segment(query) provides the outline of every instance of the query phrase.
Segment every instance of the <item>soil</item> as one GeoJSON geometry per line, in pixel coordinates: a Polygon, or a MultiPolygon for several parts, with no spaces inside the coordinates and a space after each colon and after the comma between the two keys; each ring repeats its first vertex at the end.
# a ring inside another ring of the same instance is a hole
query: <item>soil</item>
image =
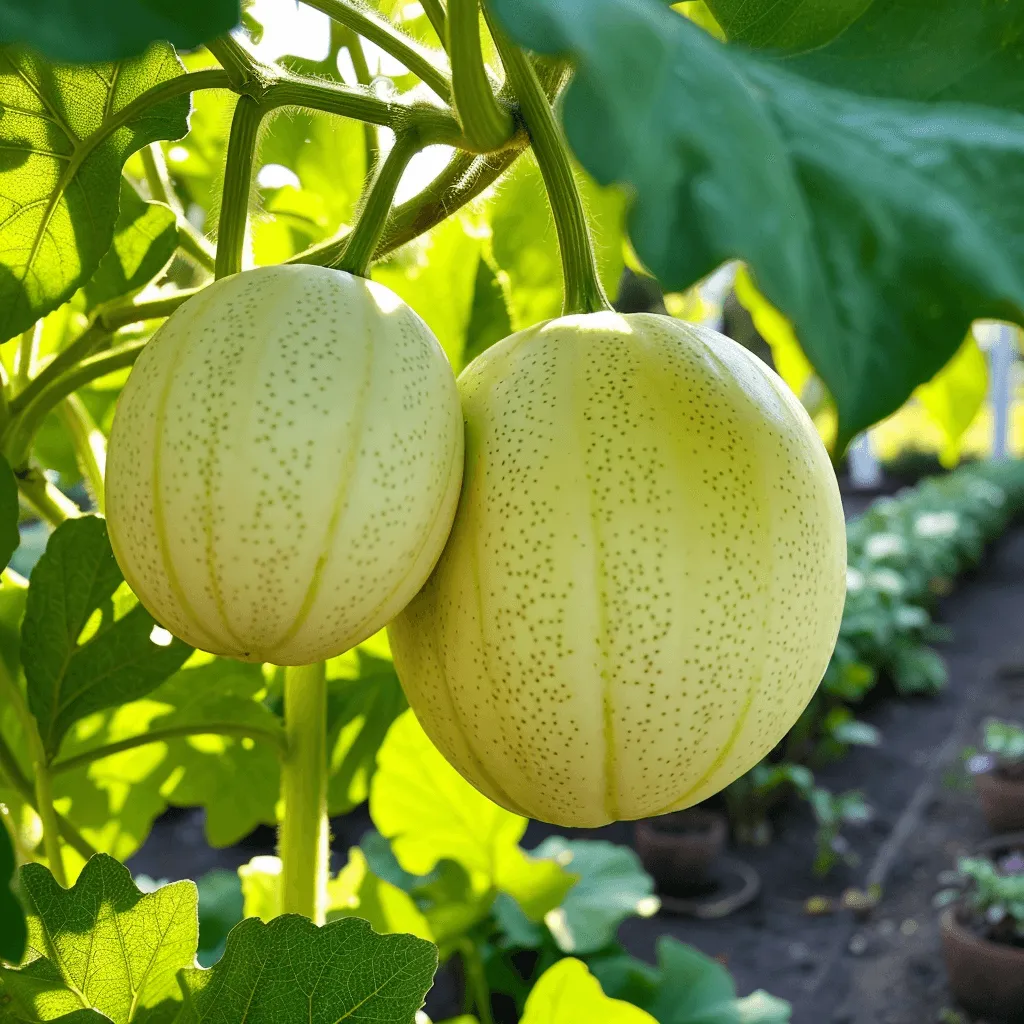
{"type": "MultiPolygon", "coordinates": [[[[1016,527],[993,547],[979,570],[964,580],[939,609],[939,619],[954,626],[954,638],[942,648],[951,674],[948,690],[934,698],[874,700],[859,716],[880,729],[883,739],[878,749],[854,749],[846,759],[817,772],[818,781],[833,790],[861,789],[875,810],[873,821],[859,830],[846,830],[858,864],[838,866],[825,880],[812,875],[814,823],[804,806],[785,809],[777,821],[774,841],[766,848],[733,847],[728,851],[758,871],[762,885],[758,899],[722,920],[697,920],[661,912],[653,918],[626,921],[619,936],[632,953],[653,963],[658,936],[673,935],[724,961],[732,972],[741,995],[761,987],[792,1002],[794,1024],[966,1024],[971,1019],[953,1008],[944,976],[934,895],[945,886],[941,876],[989,836],[969,781],[962,768],[961,750],[978,742],[978,725],[987,716],[1024,719],[1024,527],[1016,527]],[[848,886],[864,891],[874,882],[881,884],[882,898],[870,915],[858,917],[848,909],[813,915],[806,912],[807,900],[820,896],[836,907],[848,886]]],[[[200,811],[174,811],[163,817],[129,867],[155,877],[194,877],[214,867],[234,867],[258,853],[273,852],[273,833],[258,829],[241,847],[214,851],[205,844],[200,811]]],[[[625,822],[597,830],[560,830],[531,821],[524,844],[530,848],[552,833],[630,843],[633,829],[625,822]]],[[[338,865],[370,824],[364,808],[333,823],[338,865]]],[[[860,512],[866,501],[849,500],[848,513],[860,512]]]]}

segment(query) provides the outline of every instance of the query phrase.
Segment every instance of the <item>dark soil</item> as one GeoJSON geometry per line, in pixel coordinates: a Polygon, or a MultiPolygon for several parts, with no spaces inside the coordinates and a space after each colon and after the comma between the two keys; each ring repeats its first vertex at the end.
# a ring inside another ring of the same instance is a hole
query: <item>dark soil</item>
{"type": "MultiPolygon", "coordinates": [[[[1016,528],[992,549],[983,566],[941,605],[940,618],[954,628],[954,639],[942,649],[950,670],[950,688],[937,698],[878,700],[861,715],[882,731],[881,747],[855,750],[844,760],[818,772],[818,781],[835,791],[859,788],[876,810],[872,823],[858,830],[846,830],[859,864],[839,867],[824,881],[811,874],[815,825],[804,807],[787,808],[776,823],[776,838],[766,849],[740,848],[728,851],[756,869],[763,885],[757,901],[721,920],[703,921],[662,913],[651,919],[626,921],[619,936],[633,954],[653,962],[656,938],[668,933],[727,963],[742,995],[760,987],[793,1002],[793,1024],[919,1024],[967,1022],[951,1005],[942,965],[934,897],[943,884],[939,877],[988,836],[961,762],[961,749],[977,742],[978,725],[985,716],[1024,718],[1024,528],[1016,528]],[[858,918],[848,909],[813,915],[804,909],[810,897],[823,896],[837,906],[845,888],[866,889],[873,882],[882,883],[882,900],[869,916],[858,918]]],[[[201,811],[166,814],[130,866],[155,877],[196,876],[214,867],[233,867],[273,848],[273,832],[264,828],[232,850],[210,850],[203,837],[201,811]]],[[[338,866],[371,823],[363,810],[333,823],[338,866]]],[[[597,830],[570,830],[563,834],[630,843],[633,827],[624,823],[597,830]]],[[[530,848],[558,829],[532,822],[524,844],[530,848]]],[[[860,512],[865,502],[850,500],[848,512],[860,512]]]]}

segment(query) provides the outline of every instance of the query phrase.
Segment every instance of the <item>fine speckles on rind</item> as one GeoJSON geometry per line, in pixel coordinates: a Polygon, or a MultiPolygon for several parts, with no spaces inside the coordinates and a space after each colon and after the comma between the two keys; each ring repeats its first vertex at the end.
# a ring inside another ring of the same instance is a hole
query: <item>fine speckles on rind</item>
{"type": "Polygon", "coordinates": [[[263,268],[217,282],[174,313],[144,352],[120,400],[111,439],[107,485],[111,536],[126,576],[155,616],[188,642],[244,659],[303,665],[342,652],[383,626],[423,583],[444,544],[458,496],[462,459],[462,422],[455,382],[441,348],[422,320],[385,288],[337,271],[305,266],[263,268]]]}
{"type": "Polygon", "coordinates": [[[463,774],[495,800],[545,820],[581,827],[654,814],[703,800],[758,761],[783,735],[813,694],[835,642],[845,586],[845,533],[838,489],[826,454],[802,408],[765,366],[723,336],[662,316],[601,314],[557,320],[506,339],[471,365],[459,379],[467,425],[466,477],[460,507],[446,551],[426,587],[390,628],[398,672],[427,733],[463,774]]]}

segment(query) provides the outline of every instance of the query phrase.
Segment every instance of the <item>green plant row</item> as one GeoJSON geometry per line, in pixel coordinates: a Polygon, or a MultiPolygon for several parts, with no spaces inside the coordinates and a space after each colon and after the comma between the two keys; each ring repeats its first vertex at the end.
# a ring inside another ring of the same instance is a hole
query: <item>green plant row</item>
{"type": "Polygon", "coordinates": [[[819,690],[783,743],[766,759],[724,791],[734,834],[743,842],[762,844],[771,840],[770,812],[790,793],[808,802],[818,825],[814,871],[825,875],[841,860],[853,859],[841,832],[843,825],[860,825],[871,817],[871,808],[858,790],[835,795],[815,782],[813,770],[844,756],[852,746],[878,746],[882,739],[878,729],[855,718],[855,710],[875,687],[887,680],[899,696],[936,695],[947,685],[947,669],[932,644],[948,637],[948,631],[933,621],[935,601],[949,593],[958,577],[979,562],[985,550],[1024,509],[1024,461],[1014,460],[966,465],[951,473],[927,479],[895,496],[877,499],[864,514],[848,522],[848,592],[837,643],[819,690]]]}

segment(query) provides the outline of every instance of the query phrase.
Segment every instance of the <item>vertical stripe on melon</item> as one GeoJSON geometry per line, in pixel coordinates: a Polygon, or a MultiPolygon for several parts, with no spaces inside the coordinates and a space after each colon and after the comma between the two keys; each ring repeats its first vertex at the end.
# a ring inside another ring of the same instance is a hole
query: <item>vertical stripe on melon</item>
{"type": "Polygon", "coordinates": [[[801,406],[775,374],[734,342],[712,331],[660,316],[600,314],[562,318],[509,337],[475,360],[458,380],[467,427],[464,488],[449,543],[427,585],[389,628],[396,667],[412,707],[435,744],[471,784],[508,809],[562,825],[587,826],[644,817],[691,805],[721,789],[767,754],[795,721],[818,685],[835,643],[845,595],[845,527],[837,484],[825,449],[801,406]]]}
{"type": "Polygon", "coordinates": [[[246,660],[289,665],[310,663],[341,653],[378,630],[403,607],[424,582],[444,545],[456,507],[462,470],[463,426],[453,373],[438,343],[424,322],[389,289],[346,273],[313,266],[279,266],[250,271],[216,282],[185,303],[157,332],[138,360],[118,404],[108,451],[106,496],[111,542],[126,579],[150,612],[172,632],[201,649],[246,660]]]}

